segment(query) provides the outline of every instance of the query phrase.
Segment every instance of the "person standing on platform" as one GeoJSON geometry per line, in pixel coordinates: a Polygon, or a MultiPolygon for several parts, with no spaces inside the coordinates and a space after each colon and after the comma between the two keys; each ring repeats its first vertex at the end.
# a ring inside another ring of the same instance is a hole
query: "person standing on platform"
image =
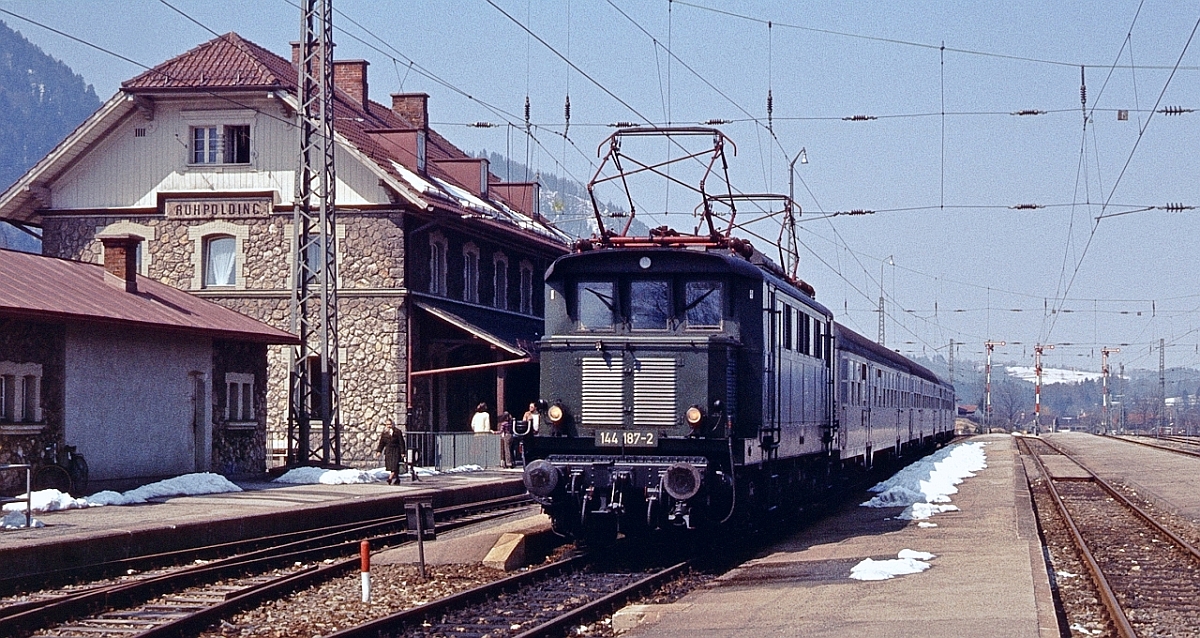
{"type": "Polygon", "coordinates": [[[528,426],[528,434],[534,435],[538,434],[540,428],[541,416],[536,403],[530,403],[527,412],[523,415],[523,420],[527,422],[528,426]]]}
{"type": "Polygon", "coordinates": [[[477,407],[471,421],[471,428],[474,433],[478,435],[491,433],[491,424],[487,404],[481,402],[477,407]]]}
{"type": "Polygon", "coordinates": [[[502,467],[507,468],[505,469],[514,467],[512,446],[513,442],[513,420],[511,414],[506,411],[500,414],[498,418],[498,425],[501,438],[501,453],[502,467]]]}
{"type": "Polygon", "coordinates": [[[400,465],[405,448],[404,433],[389,419],[384,426],[377,446],[376,453],[382,453],[384,466],[389,473],[388,484],[394,485],[399,483],[400,465]]]}

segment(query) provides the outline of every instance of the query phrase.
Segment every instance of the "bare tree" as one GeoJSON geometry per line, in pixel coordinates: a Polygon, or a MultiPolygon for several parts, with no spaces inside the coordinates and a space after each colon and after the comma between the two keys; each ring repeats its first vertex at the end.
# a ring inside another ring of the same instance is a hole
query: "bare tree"
{"type": "Polygon", "coordinates": [[[1002,377],[993,383],[992,401],[993,409],[993,424],[999,421],[1011,428],[1015,425],[1018,415],[1032,409],[1032,395],[1027,386],[1009,377],[1002,377]]]}

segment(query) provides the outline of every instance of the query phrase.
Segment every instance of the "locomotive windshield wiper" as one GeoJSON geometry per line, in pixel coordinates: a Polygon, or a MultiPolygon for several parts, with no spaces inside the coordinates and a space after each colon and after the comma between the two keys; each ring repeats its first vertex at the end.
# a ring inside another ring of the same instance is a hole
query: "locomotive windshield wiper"
{"type": "Polygon", "coordinates": [[[600,292],[591,288],[584,288],[585,291],[593,294],[598,299],[611,311],[615,312],[615,310],[612,298],[606,296],[600,292]]]}
{"type": "Polygon", "coordinates": [[[711,287],[705,292],[693,301],[685,306],[684,310],[685,312],[692,309],[698,305],[703,301],[710,295],[719,289],[715,287],[711,287]]]}

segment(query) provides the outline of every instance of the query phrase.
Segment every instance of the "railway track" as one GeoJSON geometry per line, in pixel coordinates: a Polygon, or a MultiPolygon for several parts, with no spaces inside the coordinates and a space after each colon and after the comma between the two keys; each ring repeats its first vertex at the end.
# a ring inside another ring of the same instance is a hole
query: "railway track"
{"type": "Polygon", "coordinates": [[[1107,614],[1110,634],[1125,638],[1156,636],[1192,636],[1200,625],[1200,554],[1194,546],[1158,522],[1141,507],[1069,455],[1043,440],[1026,437],[1017,441],[1023,452],[1034,459],[1057,511],[1069,533],[1107,614]],[[1056,460],[1049,465],[1042,456],[1069,459],[1068,465],[1056,460]]]}
{"type": "Polygon", "coordinates": [[[404,636],[425,637],[453,635],[527,638],[564,635],[570,627],[614,611],[634,596],[652,589],[684,572],[690,564],[685,561],[652,571],[618,570],[607,568],[591,554],[575,554],[563,560],[518,574],[331,634],[328,638],[379,638],[404,636]]]}
{"type": "MultiPolygon", "coordinates": [[[[21,601],[10,600],[0,611],[0,635],[75,636],[101,638],[112,636],[178,636],[198,633],[206,626],[241,609],[353,570],[358,566],[360,541],[368,539],[373,547],[395,546],[408,540],[403,517],[386,517],[378,520],[212,561],[200,561],[184,567],[158,569],[114,582],[77,586],[54,592],[39,592],[21,601]]],[[[530,506],[522,496],[437,510],[444,531],[485,523],[530,506]]],[[[203,554],[213,548],[200,548],[203,554]]]]}

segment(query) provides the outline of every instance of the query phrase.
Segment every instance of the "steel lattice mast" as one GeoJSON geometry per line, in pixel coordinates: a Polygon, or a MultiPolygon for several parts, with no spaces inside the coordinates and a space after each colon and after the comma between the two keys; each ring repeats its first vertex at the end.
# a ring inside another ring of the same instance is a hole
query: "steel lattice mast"
{"type": "Polygon", "coordinates": [[[301,35],[298,71],[298,107],[299,157],[297,166],[293,224],[295,252],[292,271],[291,326],[302,342],[292,352],[290,381],[288,462],[292,465],[321,464],[341,464],[337,349],[337,281],[335,227],[332,0],[303,0],[301,8],[301,35]],[[321,423],[320,448],[313,449],[312,425],[315,420],[321,423]]]}

